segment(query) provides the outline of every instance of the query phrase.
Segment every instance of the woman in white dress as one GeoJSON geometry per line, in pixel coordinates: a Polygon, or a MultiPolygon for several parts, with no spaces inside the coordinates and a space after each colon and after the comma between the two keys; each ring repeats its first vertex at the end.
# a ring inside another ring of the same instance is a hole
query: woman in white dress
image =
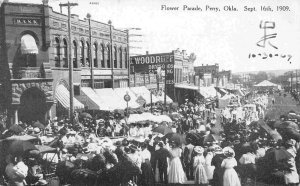
{"type": "Polygon", "coordinates": [[[212,159],[214,155],[214,147],[212,146],[210,147],[209,147],[207,151],[207,155],[205,157],[205,165],[204,167],[206,172],[207,178],[208,180],[212,180],[213,179],[213,175],[215,167],[216,166],[213,166],[211,165],[212,159]]]}
{"type": "Polygon", "coordinates": [[[203,155],[204,149],[202,147],[198,146],[197,145],[194,149],[194,151],[196,154],[193,161],[194,175],[194,183],[197,184],[204,185],[208,185],[208,181],[206,172],[204,167],[205,163],[205,159],[203,155]]]}
{"type": "Polygon", "coordinates": [[[226,157],[222,162],[221,167],[225,168],[224,174],[223,177],[223,186],[241,186],[241,184],[238,176],[236,171],[235,171],[234,167],[237,166],[237,162],[234,157],[235,155],[235,153],[233,149],[229,147],[225,147],[223,150],[223,152],[226,157]]]}
{"type": "Polygon", "coordinates": [[[170,167],[168,177],[168,182],[171,183],[183,183],[188,180],[187,179],[184,171],[182,165],[180,158],[182,153],[182,149],[179,148],[179,144],[177,144],[174,142],[171,143],[172,148],[170,151],[173,157],[170,162],[170,167]]]}

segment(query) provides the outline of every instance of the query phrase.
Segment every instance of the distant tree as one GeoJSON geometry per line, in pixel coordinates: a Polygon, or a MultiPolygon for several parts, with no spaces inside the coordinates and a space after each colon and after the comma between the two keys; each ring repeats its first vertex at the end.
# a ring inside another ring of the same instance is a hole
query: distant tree
{"type": "Polygon", "coordinates": [[[196,55],[193,53],[191,53],[188,58],[189,62],[190,62],[194,63],[196,59],[196,55]]]}
{"type": "Polygon", "coordinates": [[[232,83],[237,84],[242,81],[240,80],[242,79],[240,75],[234,74],[232,76],[232,83]]]}
{"type": "Polygon", "coordinates": [[[263,81],[268,79],[268,76],[266,72],[262,71],[258,72],[254,77],[254,81],[257,83],[259,83],[263,81]]]}

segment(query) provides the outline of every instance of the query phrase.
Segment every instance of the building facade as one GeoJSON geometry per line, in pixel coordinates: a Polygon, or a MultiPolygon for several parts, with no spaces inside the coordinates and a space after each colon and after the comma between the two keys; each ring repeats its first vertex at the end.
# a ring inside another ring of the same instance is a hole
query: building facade
{"type": "Polygon", "coordinates": [[[149,89],[157,93],[157,90],[164,90],[166,84],[166,90],[167,94],[173,101],[177,101],[176,91],[175,86],[176,84],[189,83],[194,82],[192,77],[194,73],[193,64],[194,63],[190,62],[185,50],[180,51],[179,49],[171,51],[170,53],[165,53],[149,54],[147,51],[146,55],[142,55],[130,57],[131,65],[130,63],[131,68],[130,81],[130,86],[145,86],[149,89]]]}
{"type": "Polygon", "coordinates": [[[0,100],[1,104],[7,109],[9,118],[16,124],[18,120],[25,121],[45,121],[45,118],[55,116],[58,102],[56,89],[60,84],[69,89],[69,69],[68,56],[71,52],[73,67],[73,79],[75,96],[80,94],[80,87],[91,86],[92,81],[91,70],[91,65],[93,65],[94,82],[94,88],[112,88],[112,79],[114,79],[114,87],[127,87],[129,79],[128,64],[128,32],[115,29],[111,25],[87,19],[82,20],[76,15],[71,15],[71,43],[69,43],[68,32],[68,16],[54,11],[46,4],[2,3],[0,13],[0,38],[1,42],[0,55],[0,79],[2,100],[0,100]],[[69,51],[69,45],[71,45],[71,51],[69,51]],[[88,41],[90,36],[92,42],[88,41]],[[88,54],[91,49],[91,55],[88,54]]]}

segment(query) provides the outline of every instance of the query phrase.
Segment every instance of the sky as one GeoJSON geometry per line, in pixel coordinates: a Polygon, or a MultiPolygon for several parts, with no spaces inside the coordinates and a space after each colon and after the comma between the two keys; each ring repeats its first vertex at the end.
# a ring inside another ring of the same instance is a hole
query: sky
{"type": "MultiPolygon", "coordinates": [[[[143,47],[133,52],[145,54],[148,50],[150,54],[170,52],[177,49],[186,50],[188,54],[193,53],[197,56],[194,66],[219,63],[221,69],[239,72],[270,70],[300,69],[300,0],[242,0],[71,0],[78,3],[78,6],[72,8],[72,14],[77,14],[83,19],[88,12],[92,15],[92,19],[106,23],[110,20],[115,28],[141,28],[141,31],[133,31],[130,33],[142,34],[142,37],[132,37],[132,40],[138,40],[143,42],[135,43],[130,43],[130,45],[143,47]],[[267,34],[278,34],[273,38],[267,40],[265,47],[261,47],[257,46],[257,42],[264,36],[264,29],[259,28],[261,21],[267,21],[276,23],[274,29],[267,29],[267,34]],[[183,11],[183,5],[190,7],[201,7],[203,11],[183,11]],[[261,6],[272,6],[273,12],[264,12],[260,11],[261,6]],[[221,8],[219,12],[209,11],[205,11],[206,6],[221,8]],[[277,6],[288,6],[290,11],[276,11],[277,6]],[[239,11],[224,11],[224,6],[236,7],[239,11]],[[179,10],[162,10],[162,5],[169,7],[179,7],[179,10]],[[256,12],[244,11],[244,6],[256,8],[256,12]],[[255,54],[256,58],[249,58],[249,55],[255,54]],[[263,60],[264,53],[269,57],[263,60]],[[279,49],[272,48],[268,41],[274,46],[279,49]],[[288,62],[288,55],[292,56],[288,62]],[[280,56],[273,56],[276,54],[280,56]]],[[[66,0],[49,0],[49,3],[55,11],[59,11],[59,2],[66,2],[66,0]]],[[[41,3],[43,0],[10,0],[10,2],[20,2],[41,3]]],[[[65,7],[62,13],[67,13],[65,7]]]]}

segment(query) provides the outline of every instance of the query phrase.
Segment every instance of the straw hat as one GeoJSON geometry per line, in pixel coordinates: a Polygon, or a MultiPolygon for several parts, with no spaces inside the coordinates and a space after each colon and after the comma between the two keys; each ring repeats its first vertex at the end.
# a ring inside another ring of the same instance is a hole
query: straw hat
{"type": "Polygon", "coordinates": [[[194,149],[194,150],[197,154],[201,154],[205,151],[204,150],[201,146],[196,146],[194,149]]]}
{"type": "Polygon", "coordinates": [[[234,150],[230,147],[225,147],[223,150],[223,152],[226,157],[230,157],[232,158],[236,155],[235,154],[234,150]]]}

